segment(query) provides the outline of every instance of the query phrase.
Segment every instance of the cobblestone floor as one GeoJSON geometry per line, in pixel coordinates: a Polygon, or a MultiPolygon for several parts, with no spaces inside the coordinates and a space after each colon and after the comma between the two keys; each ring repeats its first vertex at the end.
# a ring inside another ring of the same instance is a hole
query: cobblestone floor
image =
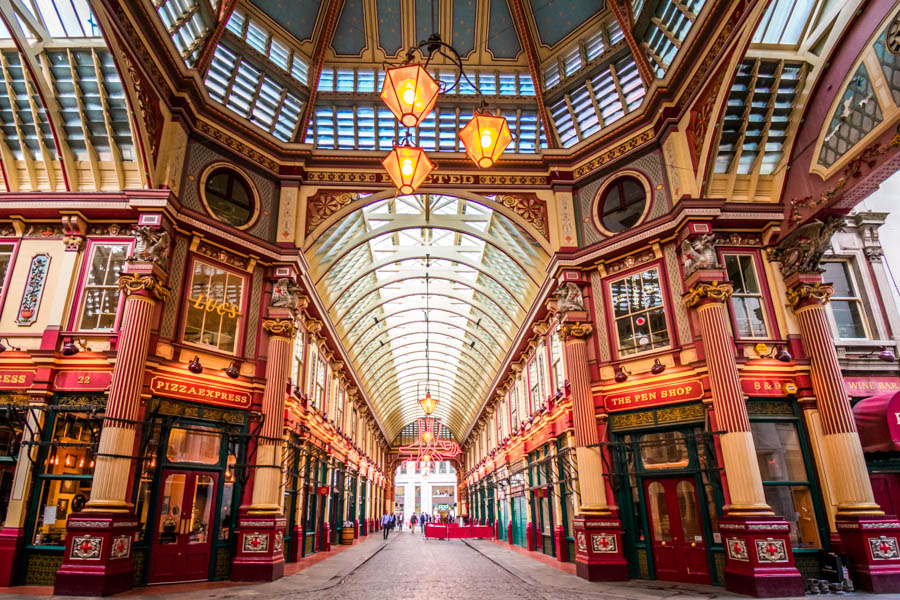
{"type": "MultiPolygon", "coordinates": [[[[247,585],[228,583],[192,584],[138,588],[119,596],[127,598],[190,600],[239,600],[245,598],[265,600],[414,600],[420,599],[461,600],[662,600],[738,600],[744,597],[731,594],[720,587],[696,586],[649,581],[634,581],[618,583],[591,583],[533,558],[530,553],[515,552],[506,545],[484,540],[425,541],[420,533],[394,532],[389,541],[384,543],[380,531],[367,539],[296,574],[271,583],[247,585]]],[[[45,596],[49,589],[0,588],[0,600],[22,600],[45,596]]],[[[852,594],[843,600],[900,600],[900,594],[880,595],[852,594]]]]}

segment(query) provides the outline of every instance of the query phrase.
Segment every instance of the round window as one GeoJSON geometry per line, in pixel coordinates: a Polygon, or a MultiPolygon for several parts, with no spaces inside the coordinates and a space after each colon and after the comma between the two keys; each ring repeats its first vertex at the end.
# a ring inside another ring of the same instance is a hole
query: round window
{"type": "Polygon", "coordinates": [[[253,194],[249,185],[244,177],[234,170],[227,168],[217,168],[208,175],[205,185],[205,199],[207,207],[215,218],[236,227],[240,227],[247,224],[252,219],[254,207],[253,194]]]}
{"type": "Polygon", "coordinates": [[[598,206],[600,223],[608,231],[614,233],[623,232],[635,225],[640,219],[644,212],[646,204],[646,193],[645,188],[641,181],[632,176],[622,176],[615,179],[604,191],[598,206]]]}

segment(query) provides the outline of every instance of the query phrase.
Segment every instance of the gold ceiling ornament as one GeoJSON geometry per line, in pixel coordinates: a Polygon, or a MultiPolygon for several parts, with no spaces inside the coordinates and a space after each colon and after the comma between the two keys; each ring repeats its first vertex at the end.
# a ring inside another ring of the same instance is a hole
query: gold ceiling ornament
{"type": "Polygon", "coordinates": [[[592,325],[588,323],[583,323],[578,322],[574,324],[568,323],[560,326],[558,332],[561,341],[565,342],[568,337],[583,338],[587,337],[592,333],[593,329],[592,325]]]}
{"type": "Polygon", "coordinates": [[[684,303],[687,308],[693,308],[699,305],[703,300],[707,299],[718,302],[724,302],[733,294],[733,285],[728,282],[721,282],[715,281],[711,283],[700,283],[696,285],[688,291],[684,298],[684,303]]]}
{"type": "Polygon", "coordinates": [[[169,296],[170,290],[167,286],[163,285],[156,276],[148,274],[124,274],[119,277],[117,281],[118,286],[126,296],[142,291],[148,291],[155,299],[163,301],[169,296]]]}

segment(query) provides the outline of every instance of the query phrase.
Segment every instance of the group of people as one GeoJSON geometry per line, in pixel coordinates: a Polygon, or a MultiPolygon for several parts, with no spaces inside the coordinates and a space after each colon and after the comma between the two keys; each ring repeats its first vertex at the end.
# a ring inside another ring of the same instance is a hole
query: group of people
{"type": "MultiPolygon", "coordinates": [[[[422,532],[424,532],[425,525],[429,523],[445,523],[449,521],[449,517],[444,517],[437,515],[430,515],[423,512],[417,516],[414,512],[411,516],[408,521],[411,533],[415,533],[417,525],[420,526],[422,532]]],[[[387,539],[390,532],[396,527],[401,531],[403,526],[404,520],[402,513],[395,514],[389,513],[384,513],[381,520],[384,539],[387,539]]]]}

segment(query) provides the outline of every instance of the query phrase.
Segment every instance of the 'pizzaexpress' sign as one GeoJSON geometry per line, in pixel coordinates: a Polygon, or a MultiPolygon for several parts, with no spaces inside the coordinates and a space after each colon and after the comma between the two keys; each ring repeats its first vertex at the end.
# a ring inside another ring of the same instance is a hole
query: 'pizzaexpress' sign
{"type": "Polygon", "coordinates": [[[153,394],[160,396],[233,408],[249,408],[252,402],[252,394],[248,391],[228,386],[216,385],[215,383],[192,380],[183,380],[178,378],[155,375],[150,382],[150,388],[153,394]]]}

